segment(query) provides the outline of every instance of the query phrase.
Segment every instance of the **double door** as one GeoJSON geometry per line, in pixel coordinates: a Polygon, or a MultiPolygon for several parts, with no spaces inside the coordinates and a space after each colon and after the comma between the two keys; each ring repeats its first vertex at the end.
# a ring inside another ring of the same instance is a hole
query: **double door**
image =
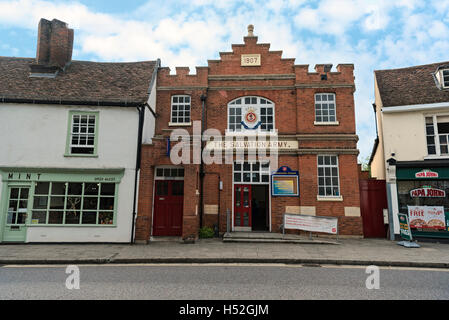
{"type": "Polygon", "coordinates": [[[234,185],[234,227],[239,228],[247,228],[250,230],[252,223],[252,204],[251,185],[239,185],[234,185]]]}
{"type": "Polygon", "coordinates": [[[178,180],[155,180],[155,187],[154,209],[153,228],[153,236],[182,236],[183,211],[183,202],[184,181],[178,180]]]}

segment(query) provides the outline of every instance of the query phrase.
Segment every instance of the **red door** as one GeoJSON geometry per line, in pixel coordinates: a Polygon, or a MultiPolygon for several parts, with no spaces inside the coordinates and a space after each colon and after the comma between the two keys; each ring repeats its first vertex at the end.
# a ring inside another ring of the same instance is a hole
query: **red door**
{"type": "Polygon", "coordinates": [[[234,227],[251,227],[251,185],[234,185],[234,227]]]}
{"type": "Polygon", "coordinates": [[[366,180],[359,180],[360,190],[361,216],[362,215],[364,238],[385,238],[387,229],[386,225],[384,224],[383,209],[387,209],[388,207],[386,192],[386,185],[385,180],[376,180],[372,179],[366,180]]]}
{"type": "Polygon", "coordinates": [[[153,236],[182,236],[183,209],[183,193],[184,185],[183,181],[175,180],[155,180],[155,187],[154,211],[153,228],[153,236]]]}

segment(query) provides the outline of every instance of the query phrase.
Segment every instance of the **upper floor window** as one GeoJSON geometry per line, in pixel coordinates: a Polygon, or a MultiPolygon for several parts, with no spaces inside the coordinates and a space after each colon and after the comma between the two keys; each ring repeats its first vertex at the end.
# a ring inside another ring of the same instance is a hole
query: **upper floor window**
{"type": "Polygon", "coordinates": [[[265,98],[250,96],[248,97],[241,97],[230,102],[228,106],[228,130],[232,131],[253,130],[270,131],[274,130],[274,103],[265,98]]]}
{"type": "Polygon", "coordinates": [[[432,116],[425,118],[426,126],[426,133],[427,147],[428,155],[449,155],[449,116],[432,116]]]}
{"type": "Polygon", "coordinates": [[[438,70],[435,75],[439,82],[439,86],[444,89],[449,88],[449,69],[440,69],[442,70],[438,70]]]}
{"type": "Polygon", "coordinates": [[[85,112],[69,111],[69,129],[68,140],[66,148],[66,155],[74,155],[95,156],[97,153],[98,125],[98,112],[85,112]]]}
{"type": "Polygon", "coordinates": [[[191,118],[191,100],[190,96],[186,95],[176,95],[171,97],[171,124],[190,124],[191,118]]]}
{"type": "Polygon", "coordinates": [[[326,122],[336,122],[336,113],[335,94],[331,93],[319,93],[315,95],[315,120],[317,123],[326,122]]]}

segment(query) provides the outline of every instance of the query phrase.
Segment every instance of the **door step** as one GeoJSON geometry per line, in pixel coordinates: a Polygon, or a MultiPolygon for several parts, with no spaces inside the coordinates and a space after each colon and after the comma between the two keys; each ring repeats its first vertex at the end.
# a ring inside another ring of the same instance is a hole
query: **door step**
{"type": "Polygon", "coordinates": [[[335,239],[325,239],[314,237],[301,236],[297,235],[275,233],[263,232],[232,232],[230,233],[225,233],[223,237],[223,242],[246,243],[286,243],[309,244],[341,244],[335,239]]]}

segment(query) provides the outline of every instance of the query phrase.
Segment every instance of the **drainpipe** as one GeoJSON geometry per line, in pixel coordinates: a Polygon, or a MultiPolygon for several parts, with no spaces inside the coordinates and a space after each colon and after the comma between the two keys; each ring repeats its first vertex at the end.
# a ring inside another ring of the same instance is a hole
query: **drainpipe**
{"type": "Polygon", "coordinates": [[[135,242],[134,236],[135,234],[135,222],[137,214],[136,210],[137,204],[137,198],[138,178],[141,165],[141,154],[142,146],[143,128],[145,113],[145,109],[146,103],[145,105],[139,106],[137,108],[139,115],[138,131],[137,148],[136,160],[135,175],[134,188],[133,211],[132,225],[131,234],[131,243],[135,242]]]}
{"type": "Polygon", "coordinates": [[[204,212],[203,205],[204,199],[203,194],[204,178],[205,174],[204,169],[204,165],[202,157],[204,145],[203,144],[203,134],[205,130],[206,118],[206,106],[207,92],[207,88],[206,90],[206,94],[202,94],[201,97],[202,106],[201,127],[201,150],[200,171],[200,228],[203,227],[203,216],[204,212]]]}

